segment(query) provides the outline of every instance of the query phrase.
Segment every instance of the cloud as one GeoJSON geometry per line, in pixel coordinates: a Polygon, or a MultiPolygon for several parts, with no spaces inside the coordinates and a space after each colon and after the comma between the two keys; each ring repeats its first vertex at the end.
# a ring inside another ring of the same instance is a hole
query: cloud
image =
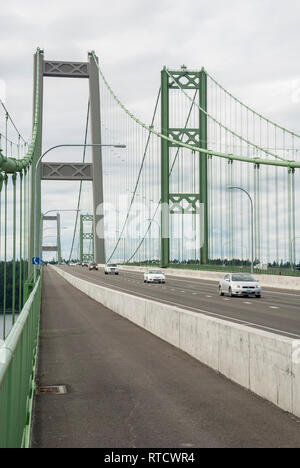
{"type": "MultiPolygon", "coordinates": [[[[30,137],[32,122],[32,56],[37,46],[45,49],[45,59],[85,61],[89,50],[94,49],[99,56],[101,65],[110,84],[125,105],[146,123],[150,122],[160,82],[160,71],[164,65],[177,68],[184,64],[193,69],[206,68],[215,78],[235,95],[271,118],[293,129],[298,129],[300,74],[298,57],[300,37],[298,33],[300,6],[298,0],[254,0],[250,2],[243,0],[213,0],[209,2],[202,0],[164,0],[151,2],[144,0],[112,0],[108,3],[101,0],[55,0],[48,2],[15,0],[1,4],[0,56],[1,60],[0,82],[6,89],[6,103],[24,137],[30,137]]],[[[44,149],[63,142],[83,142],[88,95],[88,84],[86,80],[45,79],[43,145],[44,149]]],[[[43,183],[43,211],[63,207],[77,208],[78,183],[43,183]]],[[[132,192],[139,164],[138,155],[132,167],[125,169],[111,152],[105,155],[104,170],[108,175],[105,182],[106,197],[110,200],[114,198],[114,187],[120,190],[122,177],[126,179],[132,192]]],[[[104,137],[125,140],[128,146],[135,133],[124,116],[120,119],[120,112],[116,111],[111,99],[106,94],[102,106],[112,110],[112,115],[103,119],[111,130],[104,137]],[[119,118],[122,123],[118,130],[114,120],[119,118]],[[125,137],[128,127],[131,134],[125,137]]],[[[49,156],[49,160],[79,161],[82,157],[82,150],[59,150],[49,156]]],[[[91,185],[84,184],[82,199],[85,212],[92,210],[91,185]]],[[[158,174],[154,168],[151,180],[154,188],[148,196],[157,197],[159,186],[154,181],[158,174]]],[[[71,226],[75,216],[64,214],[64,222],[71,226]]],[[[65,232],[63,241],[68,248],[71,236],[65,232]]],[[[3,117],[0,113],[0,130],[4,129],[3,117]]],[[[122,158],[130,158],[129,148],[122,158]]],[[[87,161],[91,157],[88,150],[87,161]]]]}

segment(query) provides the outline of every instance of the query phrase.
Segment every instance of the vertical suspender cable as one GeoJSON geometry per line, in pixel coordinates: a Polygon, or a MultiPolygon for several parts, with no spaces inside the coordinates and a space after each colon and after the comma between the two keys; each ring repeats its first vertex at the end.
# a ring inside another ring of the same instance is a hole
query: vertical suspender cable
{"type": "Polygon", "coordinates": [[[4,177],[4,189],[5,187],[4,196],[4,263],[3,286],[3,340],[5,339],[6,335],[6,317],[7,295],[7,189],[8,177],[6,174],[4,177]]]}

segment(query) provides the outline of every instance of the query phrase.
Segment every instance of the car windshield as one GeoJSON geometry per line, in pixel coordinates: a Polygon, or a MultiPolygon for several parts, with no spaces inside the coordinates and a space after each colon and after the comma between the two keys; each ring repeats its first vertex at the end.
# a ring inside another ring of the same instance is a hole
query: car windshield
{"type": "Polygon", "coordinates": [[[109,264],[108,267],[112,267],[115,268],[118,266],[115,264],[109,264]]]}
{"type": "Polygon", "coordinates": [[[150,269],[149,274],[162,274],[160,270],[151,270],[150,269]]]}
{"type": "Polygon", "coordinates": [[[249,274],[235,274],[233,275],[232,276],[232,281],[237,282],[235,281],[244,282],[255,282],[255,279],[249,274]]]}

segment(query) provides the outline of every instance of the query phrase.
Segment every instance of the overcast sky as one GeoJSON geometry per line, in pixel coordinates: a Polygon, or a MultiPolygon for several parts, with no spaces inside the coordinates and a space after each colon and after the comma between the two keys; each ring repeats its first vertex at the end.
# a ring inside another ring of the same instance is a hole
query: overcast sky
{"type": "MultiPolygon", "coordinates": [[[[84,61],[89,50],[95,50],[100,58],[103,69],[110,83],[126,106],[150,121],[155,97],[158,89],[161,69],[164,65],[177,68],[184,64],[194,70],[203,66],[226,88],[257,110],[292,129],[299,131],[300,79],[299,50],[300,36],[299,32],[300,0],[185,0],[125,0],[84,0],[54,0],[46,2],[34,0],[1,1],[0,22],[0,79],[6,82],[6,104],[25,137],[30,136],[32,103],[32,55],[38,45],[45,50],[45,59],[84,61]]],[[[44,148],[63,142],[82,142],[87,100],[87,84],[85,80],[67,80],[47,79],[45,85],[44,148]]],[[[75,208],[77,184],[66,189],[45,184],[43,199],[43,211],[57,207],[64,192],[65,207],[75,208]]],[[[70,225],[72,218],[65,216],[63,224],[70,225]]],[[[69,234],[66,229],[64,236],[67,242],[69,234]]]]}

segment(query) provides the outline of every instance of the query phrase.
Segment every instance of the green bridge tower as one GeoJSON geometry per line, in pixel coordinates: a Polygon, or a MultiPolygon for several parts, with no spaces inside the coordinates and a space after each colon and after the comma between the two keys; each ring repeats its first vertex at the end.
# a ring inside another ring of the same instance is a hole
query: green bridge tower
{"type": "MultiPolygon", "coordinates": [[[[183,66],[181,71],[170,71],[165,68],[161,71],[161,133],[166,136],[178,141],[206,150],[207,146],[207,76],[204,68],[199,72],[188,71],[183,66]],[[170,117],[170,97],[172,90],[178,90],[179,88],[187,90],[198,90],[199,106],[204,111],[199,110],[199,118],[197,128],[170,128],[169,115],[170,117]]],[[[201,223],[201,235],[200,264],[208,264],[208,209],[207,202],[208,198],[207,175],[207,153],[195,152],[192,157],[199,158],[199,187],[196,193],[170,193],[170,148],[181,146],[163,139],[162,138],[161,143],[161,255],[161,267],[168,267],[170,260],[170,223],[169,217],[172,212],[170,209],[170,203],[180,203],[187,201],[192,207],[192,212],[196,217],[196,203],[200,201],[202,214],[199,223],[201,223]]]]}

